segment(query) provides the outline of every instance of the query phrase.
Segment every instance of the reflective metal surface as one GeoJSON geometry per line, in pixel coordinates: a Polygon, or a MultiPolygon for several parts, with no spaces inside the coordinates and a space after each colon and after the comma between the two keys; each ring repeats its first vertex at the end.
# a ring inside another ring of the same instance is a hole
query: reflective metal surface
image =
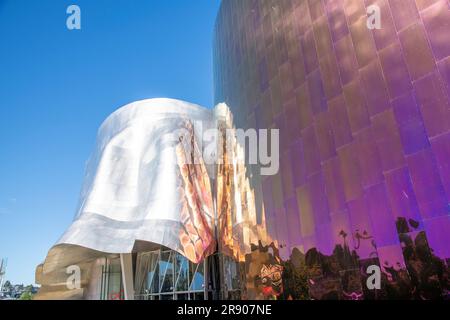
{"type": "Polygon", "coordinates": [[[42,286],[37,298],[63,298],[66,294],[74,298],[90,296],[89,287],[101,279],[91,276],[96,262],[110,253],[119,254],[148,250],[152,246],[163,246],[179,252],[196,264],[215,251],[213,202],[210,181],[211,176],[205,163],[202,147],[203,131],[215,126],[214,111],[190,103],[169,99],[151,99],[133,103],[121,108],[108,117],[99,130],[95,152],[89,162],[80,201],[80,207],[73,222],[49,253],[44,263],[38,267],[36,278],[42,286]],[[79,292],[75,292],[66,286],[68,277],[67,268],[73,265],[80,267],[82,279],[79,292]]]}
{"type": "Polygon", "coordinates": [[[438,299],[449,296],[450,220],[450,107],[449,103],[450,81],[449,3],[445,0],[368,0],[224,0],[217,19],[214,48],[215,80],[215,103],[226,103],[233,113],[233,126],[241,128],[280,128],[281,170],[276,176],[261,177],[256,167],[218,169],[219,244],[223,252],[240,264],[241,275],[240,298],[260,299],[438,299]],[[368,266],[380,266],[382,273],[381,290],[370,290],[366,284],[368,266]],[[368,30],[366,8],[372,4],[379,5],[382,29],[368,30]],[[232,201],[237,194],[248,200],[237,204],[232,201]]]}
{"type": "Polygon", "coordinates": [[[207,278],[220,284],[220,297],[227,299],[448,299],[450,287],[450,82],[449,1],[440,0],[224,0],[217,19],[214,52],[215,110],[210,110],[171,99],[155,99],[134,103],[119,110],[106,120],[99,132],[97,148],[89,167],[78,213],[73,223],[37,270],[37,280],[43,285],[37,298],[97,298],[106,260],[118,257],[109,254],[136,253],[134,287],[146,297],[182,298],[201,289],[186,288],[186,279],[192,283],[189,272],[176,257],[183,255],[198,267],[208,254],[212,259],[205,271],[218,274],[207,278]],[[245,164],[245,147],[233,136],[228,140],[227,132],[236,128],[280,129],[280,169],[276,175],[262,176],[259,164],[245,164]],[[207,164],[197,129],[192,123],[199,119],[206,128],[218,128],[217,163],[207,164]],[[82,268],[81,289],[68,291],[66,267],[74,264],[82,268]],[[380,8],[382,29],[367,29],[367,7],[373,3],[380,8]],[[367,284],[374,267],[381,269],[381,287],[373,289],[367,284]],[[147,274],[140,269],[158,272],[158,281],[146,283],[147,274]],[[157,260],[146,255],[163,246],[175,251],[160,251],[157,260]],[[177,135],[179,127],[188,135],[177,135]]]}

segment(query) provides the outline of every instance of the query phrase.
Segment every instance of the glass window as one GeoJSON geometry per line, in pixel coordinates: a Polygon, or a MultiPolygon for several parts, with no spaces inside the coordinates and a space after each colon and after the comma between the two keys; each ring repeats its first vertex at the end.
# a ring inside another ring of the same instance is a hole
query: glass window
{"type": "Polygon", "coordinates": [[[203,263],[197,264],[190,262],[190,269],[191,281],[190,290],[193,291],[203,291],[204,289],[204,283],[205,281],[204,276],[204,272],[203,263]]]}
{"type": "Polygon", "coordinates": [[[188,290],[189,278],[189,272],[188,268],[189,264],[187,259],[185,257],[178,253],[176,253],[175,264],[176,262],[176,283],[175,290],[178,291],[186,291],[188,290]]]}
{"type": "Polygon", "coordinates": [[[153,252],[151,255],[152,259],[150,264],[149,265],[149,270],[147,274],[147,292],[150,293],[159,293],[159,288],[160,284],[159,279],[159,262],[158,264],[159,256],[159,252],[153,252]]]}
{"type": "Polygon", "coordinates": [[[173,251],[162,251],[161,254],[159,264],[159,269],[160,291],[161,293],[168,292],[173,292],[173,280],[174,276],[173,257],[173,251]]]}
{"type": "Polygon", "coordinates": [[[239,274],[238,263],[231,258],[227,256],[223,255],[223,260],[224,276],[226,288],[229,290],[235,290],[240,288],[239,274]]]}
{"type": "Polygon", "coordinates": [[[124,300],[124,294],[122,286],[122,280],[120,260],[121,259],[117,258],[109,259],[107,258],[103,267],[101,282],[101,290],[100,299],[105,300],[124,300]]]}
{"type": "Polygon", "coordinates": [[[204,263],[196,264],[192,263],[182,255],[174,251],[166,250],[160,250],[152,252],[141,253],[139,263],[145,263],[145,265],[136,267],[147,275],[143,283],[138,276],[138,282],[144,284],[140,294],[136,295],[136,299],[149,300],[168,300],[177,299],[181,300],[196,299],[204,299],[204,284],[205,280],[204,271],[204,263]],[[144,260],[143,256],[151,257],[151,259],[144,260]]]}

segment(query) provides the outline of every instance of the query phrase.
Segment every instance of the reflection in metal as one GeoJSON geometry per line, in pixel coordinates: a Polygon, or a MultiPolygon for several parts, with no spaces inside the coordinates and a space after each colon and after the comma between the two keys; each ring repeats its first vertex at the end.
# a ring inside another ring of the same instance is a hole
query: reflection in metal
{"type": "Polygon", "coordinates": [[[209,177],[203,159],[202,151],[197,146],[203,130],[213,126],[212,111],[188,103],[169,99],[152,99],[132,103],[118,110],[108,117],[99,130],[95,152],[89,162],[79,208],[75,220],[57,244],[74,244],[104,252],[123,253],[131,252],[136,240],[145,241],[162,245],[182,253],[193,261],[199,261],[212,252],[214,241],[212,233],[214,222],[209,177]],[[203,127],[199,128],[192,125],[196,121],[201,121],[203,127]],[[98,237],[100,231],[102,236],[98,237]]]}
{"type": "Polygon", "coordinates": [[[215,127],[214,111],[185,102],[169,99],[151,99],[132,103],[118,110],[108,117],[99,129],[95,151],[89,162],[81,195],[79,209],[73,222],[58,242],[50,251],[44,263],[37,268],[36,279],[43,286],[36,297],[44,299],[54,297],[79,298],[90,296],[95,287],[91,274],[97,273],[96,264],[108,253],[124,254],[143,251],[160,246],[170,248],[196,263],[201,262],[215,250],[214,221],[211,181],[213,167],[206,165],[202,141],[204,131],[215,127]],[[77,292],[65,289],[66,268],[74,264],[80,265],[82,273],[82,288],[77,292]],[[144,243],[140,249],[138,243],[144,243]]]}
{"type": "Polygon", "coordinates": [[[217,19],[214,44],[214,73],[216,109],[210,110],[175,100],[160,99],[137,102],[115,112],[100,128],[97,148],[89,168],[79,210],[74,222],[37,270],[36,277],[42,285],[38,298],[96,298],[99,277],[106,253],[133,253],[136,258],[134,285],[140,298],[169,299],[213,296],[220,283],[220,297],[226,299],[434,299],[450,298],[450,164],[450,43],[448,39],[449,3],[445,0],[413,1],[379,1],[383,27],[379,30],[366,28],[366,0],[321,1],[301,0],[223,0],[217,19]],[[245,150],[232,135],[229,141],[226,132],[238,129],[280,129],[280,172],[273,176],[260,176],[260,165],[245,165],[245,150]],[[219,128],[217,166],[206,164],[195,121],[201,120],[204,128],[219,128]],[[65,266],[78,264],[82,271],[82,289],[78,292],[65,290],[65,266]],[[374,265],[381,268],[381,290],[369,290],[366,285],[368,268],[374,265]],[[184,135],[173,135],[181,127],[184,135]]]}
{"type": "MultiPolygon", "coordinates": [[[[226,103],[233,113],[232,123],[224,124],[229,127],[265,129],[280,128],[280,173],[274,176],[260,177],[258,166],[234,167],[235,159],[224,159],[224,165],[218,169],[218,238],[220,250],[241,265],[241,299],[448,299],[450,290],[450,165],[450,44],[448,35],[450,16],[449,3],[445,0],[417,1],[376,1],[381,10],[382,29],[369,30],[366,25],[368,1],[360,0],[273,0],[259,1],[223,0],[217,19],[214,44],[214,83],[216,103],[226,103]],[[271,290],[258,282],[270,267],[277,264],[282,267],[283,292],[278,295],[268,294],[271,290]],[[376,264],[382,271],[382,290],[367,290],[367,267],[376,264]]],[[[239,158],[239,145],[232,157],[239,158]]]]}

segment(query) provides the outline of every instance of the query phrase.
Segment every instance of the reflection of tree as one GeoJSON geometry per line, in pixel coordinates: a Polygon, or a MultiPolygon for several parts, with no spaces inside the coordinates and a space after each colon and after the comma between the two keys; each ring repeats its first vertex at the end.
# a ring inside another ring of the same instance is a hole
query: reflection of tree
{"type": "Polygon", "coordinates": [[[375,240],[374,240],[372,235],[371,237],[365,229],[362,233],[362,235],[358,229],[356,229],[355,232],[354,236],[355,242],[354,249],[357,250],[360,248],[362,239],[363,240],[370,240],[370,243],[374,250],[375,251],[370,252],[369,257],[376,257],[378,256],[377,252],[377,248],[375,240]]]}
{"type": "MultiPolygon", "coordinates": [[[[446,262],[437,257],[429,246],[425,232],[398,233],[402,247],[404,261],[399,257],[401,261],[379,261],[376,243],[373,237],[365,230],[356,230],[353,235],[354,245],[351,250],[346,241],[348,234],[342,229],[338,235],[343,238],[343,244],[337,244],[331,255],[325,255],[315,248],[310,249],[304,254],[294,247],[289,259],[283,262],[279,259],[278,251],[274,246],[273,250],[275,254],[269,254],[270,259],[264,258],[263,264],[278,263],[283,267],[282,277],[284,291],[278,298],[285,299],[345,299],[349,300],[372,299],[440,299],[450,292],[449,272],[446,262]],[[382,266],[381,282],[382,286],[381,290],[366,290],[367,266],[376,264],[382,266]],[[356,252],[365,242],[374,249],[370,254],[368,259],[361,260],[356,252]]],[[[416,230],[420,224],[412,219],[404,220],[408,225],[403,223],[397,224],[398,230],[416,230]]],[[[252,254],[258,252],[263,256],[269,249],[261,245],[252,247],[252,254]]],[[[264,287],[259,287],[261,291],[264,287]]]]}
{"type": "Polygon", "coordinates": [[[176,286],[176,290],[183,291],[187,290],[188,288],[188,280],[186,275],[184,274],[182,274],[178,279],[177,285],[176,286]]]}
{"type": "Polygon", "coordinates": [[[384,270],[382,276],[382,280],[385,284],[384,289],[386,293],[386,297],[389,299],[410,299],[412,290],[408,273],[405,269],[401,269],[397,270],[396,268],[385,263],[384,270]]]}
{"type": "Polygon", "coordinates": [[[361,240],[368,240],[374,238],[371,236],[369,236],[367,231],[365,229],[361,235],[358,229],[354,232],[356,232],[354,236],[356,239],[356,244],[354,247],[355,250],[357,250],[359,249],[361,244],[361,240]]]}
{"type": "Polygon", "coordinates": [[[308,276],[308,269],[305,262],[305,255],[296,248],[294,248],[291,254],[290,259],[286,261],[281,263],[283,267],[283,273],[282,275],[284,290],[283,294],[281,298],[289,300],[291,299],[310,300],[309,289],[307,282],[308,276]]]}
{"type": "Polygon", "coordinates": [[[346,245],[346,241],[347,233],[343,230],[341,230],[339,234],[339,236],[343,237],[344,241],[344,245],[346,245]]]}
{"type": "Polygon", "coordinates": [[[445,294],[445,288],[448,288],[448,270],[445,262],[438,257],[434,255],[433,250],[429,247],[425,232],[423,231],[418,232],[416,231],[412,232],[409,230],[415,230],[421,225],[416,220],[399,217],[396,222],[397,229],[402,249],[403,256],[406,267],[400,261],[384,262],[382,278],[383,288],[387,299],[418,299],[422,300],[437,299],[442,299],[445,294]]]}
{"type": "MultiPolygon", "coordinates": [[[[448,272],[444,261],[437,257],[429,247],[425,232],[423,231],[416,233],[409,233],[399,234],[402,245],[404,259],[411,283],[412,288],[411,293],[414,298],[424,300],[441,298],[443,290],[448,286],[448,272]]],[[[410,219],[409,224],[414,228],[418,227],[418,223],[410,219]]],[[[402,222],[397,221],[397,226],[402,222]]]]}

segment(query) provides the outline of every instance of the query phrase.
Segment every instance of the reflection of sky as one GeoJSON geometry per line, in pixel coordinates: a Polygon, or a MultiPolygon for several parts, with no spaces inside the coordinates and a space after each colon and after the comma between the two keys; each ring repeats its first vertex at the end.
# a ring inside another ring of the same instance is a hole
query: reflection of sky
{"type": "MultiPolygon", "coordinates": [[[[154,267],[159,266],[158,270],[149,270],[147,277],[147,288],[150,288],[149,293],[156,293],[164,282],[167,284],[163,286],[163,291],[166,292],[168,291],[167,281],[171,282],[170,283],[170,287],[175,286],[174,281],[178,280],[181,282],[188,277],[188,267],[190,263],[187,259],[178,254],[177,255],[177,267],[181,269],[181,276],[180,274],[180,270],[175,270],[176,273],[174,277],[174,263],[162,260],[159,260],[158,264],[154,267]]],[[[199,265],[198,271],[192,276],[190,290],[203,290],[204,278],[202,265],[199,265]]],[[[179,284],[175,291],[186,291],[188,287],[183,287],[183,285],[179,284]]],[[[192,271],[194,271],[197,267],[197,265],[193,264],[191,265],[192,271]]]]}
{"type": "Polygon", "coordinates": [[[191,290],[202,290],[203,288],[204,280],[204,276],[200,272],[196,272],[194,276],[194,278],[191,285],[191,290]]]}
{"type": "Polygon", "coordinates": [[[155,272],[153,271],[149,271],[147,275],[147,290],[148,288],[149,292],[153,292],[153,290],[154,286],[152,286],[153,280],[154,282],[154,278],[155,272]]]}

